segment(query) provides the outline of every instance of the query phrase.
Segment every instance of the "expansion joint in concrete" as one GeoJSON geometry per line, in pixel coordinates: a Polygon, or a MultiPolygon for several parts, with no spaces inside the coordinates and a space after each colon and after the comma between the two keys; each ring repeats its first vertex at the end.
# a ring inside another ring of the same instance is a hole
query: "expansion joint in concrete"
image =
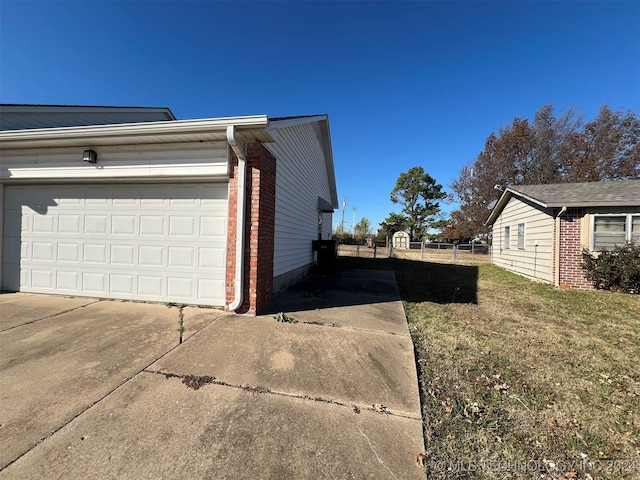
{"type": "Polygon", "coordinates": [[[9,331],[10,330],[28,325],[41,321],[56,317],[76,310],[81,309],[100,302],[105,299],[98,299],[93,302],[66,310],[58,312],[54,314],[50,315],[27,322],[22,323],[18,325],[15,325],[5,329],[1,330],[0,331],[1,332],[9,331]]]}

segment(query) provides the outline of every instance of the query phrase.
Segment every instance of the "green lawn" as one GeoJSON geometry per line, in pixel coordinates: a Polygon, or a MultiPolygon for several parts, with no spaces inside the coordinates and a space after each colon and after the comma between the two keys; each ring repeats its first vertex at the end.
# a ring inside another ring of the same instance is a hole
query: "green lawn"
{"type": "Polygon", "coordinates": [[[427,478],[556,478],[640,478],[640,296],[597,291],[589,292],[555,289],[549,285],[532,282],[486,263],[458,265],[395,259],[372,259],[340,258],[340,264],[350,267],[395,270],[416,350],[423,409],[427,478]]]}

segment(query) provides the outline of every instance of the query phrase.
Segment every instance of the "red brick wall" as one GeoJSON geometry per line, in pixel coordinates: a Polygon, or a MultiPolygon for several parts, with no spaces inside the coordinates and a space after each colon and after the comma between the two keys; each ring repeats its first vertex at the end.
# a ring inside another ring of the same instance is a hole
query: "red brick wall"
{"type": "MultiPolygon", "coordinates": [[[[247,170],[246,175],[244,288],[243,303],[235,312],[240,313],[256,314],[270,302],[273,294],[274,229],[275,221],[276,160],[262,144],[250,144],[246,146],[247,170]]],[[[237,207],[237,159],[233,155],[232,160],[233,170],[229,184],[229,214],[226,286],[227,304],[234,300],[234,283],[236,263],[235,254],[237,207]]]]}
{"type": "Polygon", "coordinates": [[[582,263],[581,228],[581,221],[584,216],[584,211],[577,209],[568,209],[560,218],[560,237],[559,254],[560,258],[559,279],[560,288],[594,289],[593,284],[586,278],[582,263]]]}

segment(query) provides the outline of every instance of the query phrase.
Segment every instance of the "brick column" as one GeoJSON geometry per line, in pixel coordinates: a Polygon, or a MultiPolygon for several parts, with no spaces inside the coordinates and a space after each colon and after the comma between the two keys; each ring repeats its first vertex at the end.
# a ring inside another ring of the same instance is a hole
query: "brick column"
{"type": "MultiPolygon", "coordinates": [[[[276,172],[276,160],[262,144],[248,144],[246,148],[246,191],[245,214],[244,282],[243,303],[235,312],[240,313],[256,314],[270,302],[273,294],[273,279],[276,172]]],[[[228,304],[234,299],[234,283],[236,263],[235,254],[235,242],[237,231],[236,221],[237,215],[237,159],[233,155],[232,160],[233,170],[229,184],[229,218],[227,260],[227,281],[226,286],[228,304]]]]}
{"type": "Polygon", "coordinates": [[[581,222],[584,215],[584,211],[579,209],[569,209],[565,214],[560,217],[560,242],[558,255],[560,256],[559,281],[561,288],[594,289],[593,285],[586,277],[582,264],[581,227],[581,222]]]}

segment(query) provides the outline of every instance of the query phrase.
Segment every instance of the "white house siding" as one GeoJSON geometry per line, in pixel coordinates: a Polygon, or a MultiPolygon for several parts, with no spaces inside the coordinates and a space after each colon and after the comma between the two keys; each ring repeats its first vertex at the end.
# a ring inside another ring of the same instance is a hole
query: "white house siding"
{"type": "Polygon", "coordinates": [[[532,278],[552,283],[553,218],[550,211],[540,209],[514,196],[509,201],[496,221],[493,226],[493,263],[507,270],[532,278]],[[525,224],[524,249],[518,249],[518,226],[521,222],[525,224]],[[510,248],[505,248],[504,228],[510,226],[510,248]]]}
{"type": "Polygon", "coordinates": [[[0,180],[10,181],[21,180],[47,180],[56,181],[74,179],[104,180],[134,178],[138,179],[172,177],[176,178],[189,177],[193,179],[201,179],[209,177],[226,177],[228,152],[226,144],[210,143],[199,143],[191,145],[169,144],[149,146],[103,147],[94,147],[98,157],[97,163],[93,164],[81,161],[83,148],[63,148],[38,150],[2,151],[0,155],[0,180]]]}
{"type": "MultiPolygon", "coordinates": [[[[312,241],[318,239],[318,196],[331,203],[331,196],[325,159],[319,136],[317,123],[311,122],[277,129],[277,142],[265,145],[277,159],[276,180],[275,246],[274,257],[274,276],[276,278],[295,271],[299,279],[313,262],[312,241]]],[[[332,214],[325,212],[321,228],[322,239],[331,239],[332,214]]],[[[276,281],[274,287],[277,290],[284,288],[288,282],[280,283],[276,281]]]]}

